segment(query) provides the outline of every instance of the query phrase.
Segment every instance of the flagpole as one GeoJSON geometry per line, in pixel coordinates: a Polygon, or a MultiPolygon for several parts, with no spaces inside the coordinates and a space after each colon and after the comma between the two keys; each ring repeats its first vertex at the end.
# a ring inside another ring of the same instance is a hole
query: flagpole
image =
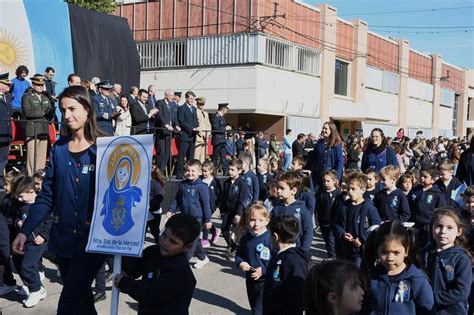
{"type": "MultiPolygon", "coordinates": [[[[111,307],[111,311],[110,314],[113,315],[118,315],[119,301],[119,293],[120,293],[118,289],[114,284],[112,287],[111,307]]],[[[121,273],[121,264],[122,256],[120,255],[114,255],[113,275],[112,277],[114,280],[116,275],[121,273]]]]}

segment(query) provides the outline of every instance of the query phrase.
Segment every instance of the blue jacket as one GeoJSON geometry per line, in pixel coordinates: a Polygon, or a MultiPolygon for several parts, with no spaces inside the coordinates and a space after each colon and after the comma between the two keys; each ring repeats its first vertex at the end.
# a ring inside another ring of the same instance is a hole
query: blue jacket
{"type": "Polygon", "coordinates": [[[252,202],[255,202],[259,200],[259,190],[260,192],[259,183],[257,176],[253,171],[250,170],[245,173],[242,172],[242,176],[249,188],[249,192],[250,192],[252,200],[252,202]]]}
{"type": "Polygon", "coordinates": [[[328,170],[332,170],[336,171],[337,177],[339,181],[342,177],[343,166],[344,162],[343,157],[342,146],[339,144],[333,147],[329,147],[325,144],[323,139],[319,139],[316,143],[313,150],[310,155],[307,162],[306,161],[305,169],[308,169],[312,171],[312,177],[313,183],[321,185],[324,171],[328,170]]]}
{"type": "Polygon", "coordinates": [[[367,191],[367,189],[364,193],[364,199],[367,199],[373,202],[375,198],[379,192],[380,190],[378,186],[376,185],[374,190],[370,191],[367,191]]]}
{"type": "Polygon", "coordinates": [[[183,180],[179,185],[176,195],[170,205],[170,211],[174,213],[178,211],[191,214],[193,216],[200,222],[206,223],[210,222],[211,216],[211,212],[209,198],[209,191],[207,185],[198,178],[197,180],[191,181],[187,179],[183,180]]]}
{"type": "Polygon", "coordinates": [[[193,106],[189,107],[187,103],[186,103],[178,107],[177,112],[178,121],[181,129],[180,141],[189,142],[194,142],[196,136],[196,132],[192,130],[199,126],[197,115],[197,109],[193,106]]]}
{"type": "MultiPolygon", "coordinates": [[[[242,262],[247,262],[251,267],[255,268],[262,267],[262,276],[256,281],[262,281],[264,280],[267,268],[273,253],[272,252],[272,247],[270,239],[271,236],[268,230],[263,233],[257,236],[250,232],[244,235],[240,240],[238,249],[236,253],[235,262],[238,268],[242,262]]],[[[247,280],[253,279],[250,276],[252,272],[247,272],[246,275],[247,280]]]]}
{"type": "Polygon", "coordinates": [[[314,214],[316,206],[316,200],[314,192],[308,191],[301,191],[296,195],[296,199],[299,200],[303,201],[306,207],[311,213],[312,214],[314,214]]]}
{"type": "MultiPolygon", "coordinates": [[[[164,191],[162,187],[159,182],[153,179],[151,179],[150,190],[150,206],[149,211],[153,213],[157,211],[161,208],[161,204],[164,199],[164,191]]],[[[157,214],[155,215],[159,215],[161,214],[157,214]]]]}
{"type": "Polygon", "coordinates": [[[441,191],[442,192],[447,205],[448,206],[452,207],[460,211],[463,208],[458,203],[451,198],[451,193],[461,186],[462,182],[454,176],[448,185],[449,186],[445,186],[444,182],[440,179],[439,179],[434,183],[441,191]]]}
{"type": "Polygon", "coordinates": [[[15,108],[21,108],[21,103],[22,97],[25,92],[30,86],[30,82],[27,80],[21,80],[17,78],[15,78],[11,80],[12,85],[11,88],[12,97],[13,95],[12,106],[15,108]]]}
{"type": "Polygon", "coordinates": [[[317,197],[316,208],[317,218],[320,225],[329,225],[332,223],[335,216],[333,212],[333,206],[336,199],[341,193],[340,189],[336,188],[333,192],[329,192],[325,189],[320,190],[317,197]]]}
{"type": "Polygon", "coordinates": [[[7,261],[7,260],[10,256],[10,244],[11,246],[10,239],[10,234],[8,226],[7,221],[4,215],[0,212],[0,266],[4,266],[7,261]]]}
{"type": "Polygon", "coordinates": [[[229,213],[230,216],[237,215],[243,216],[244,212],[244,208],[251,202],[249,190],[247,185],[241,175],[233,183],[231,178],[229,178],[224,182],[221,197],[220,207],[220,211],[225,213],[229,213]]]}
{"type": "Polygon", "coordinates": [[[96,146],[92,145],[89,149],[75,160],[68,149],[69,138],[61,138],[51,150],[50,159],[42,186],[42,190],[36,198],[35,202],[30,209],[30,213],[22,227],[20,232],[26,235],[30,235],[48,216],[52,211],[53,215],[53,222],[49,237],[49,251],[63,257],[72,257],[77,250],[84,250],[87,242],[94,206],[96,165],[96,146]]]}
{"type": "Polygon", "coordinates": [[[450,315],[455,314],[459,315],[468,314],[469,305],[468,301],[472,280],[472,274],[471,259],[461,247],[454,246],[440,252],[433,248],[428,254],[426,264],[427,272],[433,287],[434,298],[436,306],[436,314],[450,315]]]}
{"type": "Polygon", "coordinates": [[[113,104],[110,99],[101,95],[96,95],[91,99],[96,115],[96,119],[99,127],[105,134],[110,136],[113,135],[113,131],[112,116],[115,111],[115,108],[113,104]]]}
{"type": "Polygon", "coordinates": [[[220,182],[214,176],[211,182],[208,186],[210,204],[211,212],[214,213],[219,205],[221,197],[222,192],[222,188],[220,182]]]}
{"type": "Polygon", "coordinates": [[[336,238],[340,240],[343,247],[349,250],[355,251],[356,247],[344,240],[344,233],[350,233],[355,238],[359,238],[363,246],[366,242],[368,237],[368,228],[374,225],[379,225],[381,221],[377,210],[371,202],[365,200],[359,205],[355,206],[351,204],[351,200],[346,200],[338,205],[336,212],[334,229],[336,238]]]}
{"type": "Polygon", "coordinates": [[[418,186],[409,193],[408,197],[411,211],[414,222],[419,225],[426,225],[430,223],[433,212],[436,208],[447,206],[442,191],[436,186],[432,186],[429,190],[424,191],[422,187],[418,186]]]}
{"type": "Polygon", "coordinates": [[[305,206],[303,201],[297,200],[291,204],[287,206],[283,203],[275,205],[271,213],[273,217],[277,217],[285,215],[290,215],[294,216],[299,219],[301,232],[296,244],[300,247],[310,252],[313,236],[313,227],[312,214],[305,206]]]}
{"type": "MultiPolygon", "coordinates": [[[[27,242],[33,243],[36,236],[40,235],[45,241],[48,241],[53,218],[54,217],[50,214],[42,223],[27,236],[27,242]]],[[[26,204],[21,202],[17,204],[19,206],[15,209],[16,211],[16,217],[13,224],[13,227],[16,232],[19,232],[18,223],[21,220],[25,220],[30,214],[30,209],[33,204],[26,204]]]]}
{"type": "Polygon", "coordinates": [[[410,265],[401,273],[392,278],[388,276],[386,269],[379,263],[374,269],[371,275],[370,288],[370,294],[366,296],[367,302],[361,314],[367,314],[376,315],[380,314],[389,315],[423,315],[434,314],[434,303],[433,292],[426,275],[414,265],[410,265]],[[403,297],[403,302],[400,302],[400,298],[399,287],[401,286],[406,289],[401,292],[403,297]]]}
{"type": "Polygon", "coordinates": [[[268,173],[263,174],[259,173],[256,175],[258,180],[259,188],[259,200],[264,201],[269,197],[268,188],[268,184],[270,180],[274,178],[273,174],[266,172],[268,173]]]}
{"type": "Polygon", "coordinates": [[[363,173],[369,168],[374,168],[377,173],[384,167],[388,165],[393,165],[399,167],[395,152],[392,147],[388,146],[380,153],[378,155],[369,148],[366,149],[363,154],[361,164],[361,169],[363,173]]]}
{"type": "Polygon", "coordinates": [[[307,252],[301,248],[289,248],[273,257],[268,266],[265,279],[263,299],[263,314],[274,315],[299,315],[303,313],[304,305],[304,286],[308,271],[309,258],[307,252]]]}
{"type": "Polygon", "coordinates": [[[383,221],[391,221],[396,220],[402,222],[402,223],[408,221],[411,215],[408,199],[401,189],[397,188],[388,195],[386,189],[381,190],[376,196],[374,200],[374,204],[378,210],[380,217],[383,221]]]}

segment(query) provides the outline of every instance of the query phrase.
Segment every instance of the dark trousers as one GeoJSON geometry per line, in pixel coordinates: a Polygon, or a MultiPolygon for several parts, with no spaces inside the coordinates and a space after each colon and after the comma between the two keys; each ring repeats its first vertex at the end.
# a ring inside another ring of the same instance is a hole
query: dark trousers
{"type": "Polygon", "coordinates": [[[201,245],[199,236],[197,237],[193,243],[193,247],[188,251],[187,250],[186,255],[188,259],[188,261],[194,256],[195,256],[200,260],[204,260],[206,256],[206,254],[204,250],[201,245]]]}
{"type": "Polygon", "coordinates": [[[182,177],[184,173],[184,159],[186,156],[186,160],[189,161],[194,158],[194,142],[180,141],[179,146],[178,160],[177,169],[176,173],[177,177],[182,177]]]}
{"type": "Polygon", "coordinates": [[[3,188],[4,171],[6,166],[8,162],[9,146],[9,144],[0,143],[0,148],[0,187],[3,188]]]}
{"type": "Polygon", "coordinates": [[[259,315],[263,314],[263,299],[264,285],[264,281],[261,280],[257,281],[246,279],[246,285],[247,295],[252,312],[253,315],[259,315]]]}
{"type": "Polygon", "coordinates": [[[73,257],[69,258],[57,256],[57,261],[63,283],[63,288],[59,299],[57,315],[68,315],[72,314],[77,315],[97,315],[94,305],[93,292],[92,293],[91,285],[99,269],[103,264],[105,260],[105,255],[86,253],[81,245],[77,250],[73,257]]]}
{"type": "Polygon", "coordinates": [[[30,292],[36,292],[40,290],[42,285],[40,279],[38,267],[38,263],[41,257],[47,246],[47,243],[43,243],[42,245],[36,245],[33,243],[27,243],[24,248],[25,254],[23,255],[13,255],[13,260],[18,273],[23,282],[28,288],[30,292]]]}
{"type": "Polygon", "coordinates": [[[415,225],[416,229],[416,238],[418,243],[417,245],[420,250],[423,249],[428,246],[430,242],[429,231],[429,224],[417,224],[415,225]]]}
{"type": "Polygon", "coordinates": [[[345,242],[342,245],[342,259],[352,262],[358,267],[360,267],[361,262],[363,254],[362,246],[358,248],[355,248],[354,245],[353,245],[348,242],[344,240],[341,242],[345,242]]]}
{"type": "Polygon", "coordinates": [[[335,244],[336,242],[334,233],[332,228],[331,225],[326,225],[321,224],[320,227],[322,236],[325,243],[325,245],[327,252],[327,258],[335,258],[336,256],[336,248],[335,244]]]}
{"type": "Polygon", "coordinates": [[[168,137],[157,137],[155,144],[156,150],[157,150],[156,163],[157,167],[164,173],[167,165],[168,165],[170,157],[170,144],[171,138],[170,136],[168,137]]]}
{"type": "Polygon", "coordinates": [[[14,286],[16,285],[16,281],[14,278],[13,273],[11,267],[11,262],[10,258],[7,258],[5,262],[3,277],[3,283],[6,285],[10,286],[14,286]]]}
{"type": "Polygon", "coordinates": [[[230,238],[233,227],[234,229],[233,219],[235,215],[235,213],[231,213],[223,212],[225,213],[221,213],[222,223],[221,229],[222,233],[223,236],[227,244],[228,248],[229,248],[234,251],[237,249],[237,244],[230,238]]]}
{"type": "Polygon", "coordinates": [[[218,144],[214,146],[213,151],[213,156],[212,160],[215,167],[218,168],[218,158],[220,159],[221,167],[222,165],[223,174],[226,174],[228,171],[228,165],[226,157],[226,148],[225,143],[221,143],[223,144],[218,144]]]}
{"type": "Polygon", "coordinates": [[[147,228],[149,228],[151,233],[153,236],[155,240],[155,243],[158,244],[159,242],[160,228],[161,218],[161,214],[152,214],[154,217],[154,219],[147,222],[147,228]]]}

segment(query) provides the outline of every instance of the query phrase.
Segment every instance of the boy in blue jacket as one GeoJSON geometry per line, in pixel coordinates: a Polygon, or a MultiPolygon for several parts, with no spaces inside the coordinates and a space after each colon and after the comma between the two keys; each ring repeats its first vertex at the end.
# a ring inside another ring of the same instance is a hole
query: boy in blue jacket
{"type": "Polygon", "coordinates": [[[195,241],[199,236],[201,225],[191,214],[180,213],[171,217],[166,223],[164,231],[160,237],[159,244],[150,246],[145,249],[141,258],[124,257],[122,274],[115,275],[114,284],[123,293],[127,294],[138,302],[138,315],[183,314],[188,314],[188,310],[196,284],[196,280],[189,266],[186,253],[193,248],[195,241]],[[140,281],[136,279],[141,276],[140,281]]]}
{"type": "Polygon", "coordinates": [[[459,211],[463,208],[455,201],[451,198],[451,194],[461,186],[462,182],[457,178],[453,176],[453,162],[446,160],[441,162],[437,165],[437,169],[439,174],[439,179],[434,183],[443,193],[447,206],[453,207],[459,211]]]}
{"type": "Polygon", "coordinates": [[[296,171],[290,171],[279,175],[277,193],[279,198],[282,202],[274,206],[272,213],[272,217],[277,217],[285,215],[290,215],[294,216],[299,220],[301,229],[299,236],[296,241],[297,246],[303,248],[309,253],[311,246],[313,235],[313,227],[312,214],[303,201],[296,200],[296,196],[301,188],[302,180],[296,171]]]}
{"type": "Polygon", "coordinates": [[[346,260],[354,262],[358,267],[360,265],[363,253],[364,245],[366,243],[370,226],[379,225],[381,222],[378,212],[371,201],[365,199],[364,195],[367,185],[367,179],[365,175],[360,173],[353,173],[347,180],[349,199],[339,204],[337,209],[334,230],[335,228],[335,236],[340,242],[342,258],[346,260]]]}
{"type": "Polygon", "coordinates": [[[257,176],[254,172],[250,170],[250,166],[252,161],[252,158],[250,154],[244,152],[244,153],[241,154],[239,158],[241,159],[243,164],[242,169],[242,176],[244,179],[249,188],[249,190],[252,199],[251,202],[255,202],[259,200],[259,192],[260,194],[259,182],[257,176]]]}
{"type": "Polygon", "coordinates": [[[295,245],[300,229],[300,221],[292,215],[282,215],[284,216],[272,217],[270,224],[270,230],[274,247],[278,251],[272,258],[267,268],[264,286],[263,301],[263,314],[280,315],[290,315],[303,314],[304,304],[304,290],[305,282],[308,272],[309,257],[307,251],[295,245]]]}
{"type": "Polygon", "coordinates": [[[412,219],[415,223],[415,227],[417,231],[418,246],[421,250],[429,244],[429,227],[433,212],[437,208],[446,206],[446,202],[442,192],[438,187],[434,185],[438,175],[437,169],[431,166],[423,168],[420,172],[420,185],[411,191],[408,197],[412,215],[412,219]]]}
{"type": "MultiPolygon", "coordinates": [[[[211,213],[209,197],[209,191],[207,185],[199,178],[201,174],[201,162],[195,159],[189,161],[185,166],[185,179],[180,183],[175,198],[170,205],[170,212],[166,213],[170,216],[178,211],[184,213],[192,214],[201,225],[204,224],[207,229],[211,229],[211,213]]],[[[195,253],[198,259],[193,265],[194,268],[199,269],[209,262],[209,259],[206,255],[198,238],[196,239],[193,248],[188,253],[188,258],[191,259],[195,253]]]]}

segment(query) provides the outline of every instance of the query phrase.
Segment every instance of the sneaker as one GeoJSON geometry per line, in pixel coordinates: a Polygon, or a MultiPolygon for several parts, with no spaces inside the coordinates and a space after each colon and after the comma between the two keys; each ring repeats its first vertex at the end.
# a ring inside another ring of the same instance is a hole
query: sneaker
{"type": "Polygon", "coordinates": [[[221,229],[217,228],[215,228],[214,233],[213,231],[211,239],[210,241],[212,244],[216,244],[219,239],[221,233],[221,229]]]}
{"type": "Polygon", "coordinates": [[[24,303],[24,307],[29,308],[33,307],[39,303],[39,301],[43,300],[47,296],[47,292],[45,288],[43,287],[41,287],[38,291],[30,293],[24,303]]]}
{"type": "Polygon", "coordinates": [[[16,293],[21,296],[28,296],[29,294],[29,290],[27,286],[22,286],[18,288],[17,287],[16,293]]]}
{"type": "Polygon", "coordinates": [[[235,255],[236,257],[235,251],[234,251],[231,249],[227,249],[226,254],[227,261],[228,260],[235,262],[235,255]]]}
{"type": "Polygon", "coordinates": [[[45,275],[44,271],[39,271],[40,281],[43,281],[45,279],[45,275]]]}
{"type": "Polygon", "coordinates": [[[0,296],[6,295],[14,291],[18,288],[17,287],[16,285],[11,286],[4,284],[3,283],[0,287],[0,296]]]}
{"type": "Polygon", "coordinates": [[[208,257],[206,256],[203,260],[199,260],[198,258],[198,261],[192,266],[197,269],[201,269],[203,267],[210,261],[208,257]]]}
{"type": "Polygon", "coordinates": [[[198,258],[196,257],[192,257],[189,261],[190,264],[195,264],[198,260],[198,258]]]}
{"type": "Polygon", "coordinates": [[[210,242],[207,240],[200,240],[201,246],[202,248],[206,248],[210,247],[210,242]]]}
{"type": "Polygon", "coordinates": [[[96,292],[93,297],[94,299],[94,303],[97,303],[98,302],[106,299],[106,293],[104,292],[96,292]]]}

